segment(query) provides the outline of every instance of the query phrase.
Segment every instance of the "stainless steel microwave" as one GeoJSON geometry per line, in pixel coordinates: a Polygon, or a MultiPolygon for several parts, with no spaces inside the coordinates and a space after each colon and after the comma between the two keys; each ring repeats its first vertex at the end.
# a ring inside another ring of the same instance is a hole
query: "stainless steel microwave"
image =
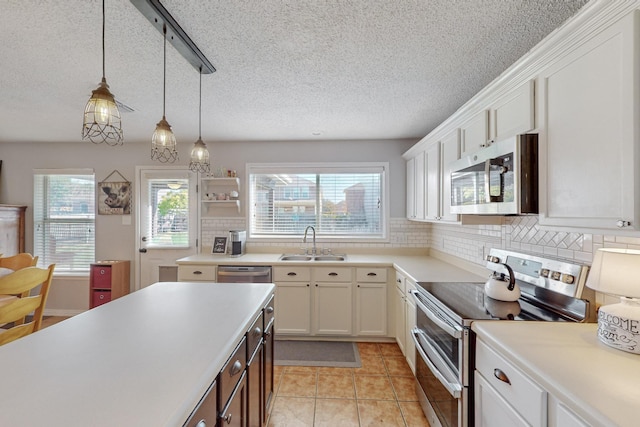
{"type": "Polygon", "coordinates": [[[496,142],[470,155],[450,163],[451,183],[451,212],[457,214],[513,215],[538,213],[538,139],[536,134],[525,134],[496,142]]]}

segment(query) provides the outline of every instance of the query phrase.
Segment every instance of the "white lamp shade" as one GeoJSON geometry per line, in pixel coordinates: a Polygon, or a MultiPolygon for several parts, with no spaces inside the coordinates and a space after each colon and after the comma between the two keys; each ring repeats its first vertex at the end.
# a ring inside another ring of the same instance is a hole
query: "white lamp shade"
{"type": "Polygon", "coordinates": [[[586,284],[590,288],[603,293],[634,298],[640,298],[640,251],[628,249],[603,248],[596,251],[586,284]]]}

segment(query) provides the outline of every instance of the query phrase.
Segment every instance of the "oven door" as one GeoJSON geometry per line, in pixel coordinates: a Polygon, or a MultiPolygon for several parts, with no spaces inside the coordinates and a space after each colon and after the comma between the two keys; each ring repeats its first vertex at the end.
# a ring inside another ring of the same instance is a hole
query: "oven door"
{"type": "Polygon", "coordinates": [[[416,347],[416,379],[418,383],[418,392],[423,409],[431,425],[440,425],[448,427],[466,426],[467,420],[467,386],[464,382],[463,372],[466,367],[464,352],[465,336],[469,334],[463,327],[452,322],[418,291],[413,291],[412,294],[416,302],[417,310],[417,325],[412,331],[412,338],[416,347]]]}

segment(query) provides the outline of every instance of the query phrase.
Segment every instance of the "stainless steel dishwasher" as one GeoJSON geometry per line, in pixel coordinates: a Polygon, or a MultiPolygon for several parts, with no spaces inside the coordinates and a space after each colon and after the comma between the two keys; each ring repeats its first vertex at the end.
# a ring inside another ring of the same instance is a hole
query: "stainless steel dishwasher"
{"type": "Polygon", "coordinates": [[[217,269],[217,283],[268,283],[272,282],[271,266],[234,266],[220,265],[217,269]]]}

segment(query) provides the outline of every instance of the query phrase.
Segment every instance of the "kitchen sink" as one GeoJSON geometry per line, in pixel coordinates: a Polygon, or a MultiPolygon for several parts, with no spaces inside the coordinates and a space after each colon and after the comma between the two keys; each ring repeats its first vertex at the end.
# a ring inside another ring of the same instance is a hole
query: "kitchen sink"
{"type": "Polygon", "coordinates": [[[346,261],[346,255],[316,255],[316,256],[300,254],[283,254],[279,259],[282,261],[342,261],[346,261]]]}
{"type": "Polygon", "coordinates": [[[320,255],[314,257],[314,261],[345,261],[346,257],[346,255],[320,255]]]}
{"type": "Polygon", "coordinates": [[[293,255],[283,254],[280,258],[281,261],[310,261],[314,258],[312,256],[304,255],[293,255]]]}

